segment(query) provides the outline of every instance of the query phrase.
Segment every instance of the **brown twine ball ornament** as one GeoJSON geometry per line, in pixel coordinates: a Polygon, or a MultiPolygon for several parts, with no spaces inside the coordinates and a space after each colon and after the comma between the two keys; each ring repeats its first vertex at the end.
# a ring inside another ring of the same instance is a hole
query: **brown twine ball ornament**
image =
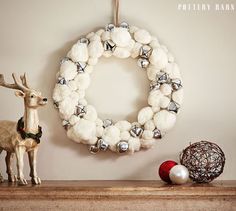
{"type": "Polygon", "coordinates": [[[225,163],[225,157],[224,153],[221,149],[217,144],[206,141],[202,141],[191,144],[181,152],[180,156],[180,163],[186,167],[189,171],[189,177],[194,181],[198,183],[206,183],[210,182],[219,176],[223,171],[225,163]]]}

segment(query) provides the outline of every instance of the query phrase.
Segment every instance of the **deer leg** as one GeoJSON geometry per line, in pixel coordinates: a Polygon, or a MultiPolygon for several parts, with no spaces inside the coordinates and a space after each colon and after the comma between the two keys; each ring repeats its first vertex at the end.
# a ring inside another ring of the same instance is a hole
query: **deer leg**
{"type": "Polygon", "coordinates": [[[24,146],[17,146],[15,150],[17,161],[17,177],[19,185],[26,185],[27,183],[26,179],[24,177],[23,172],[23,168],[24,164],[23,157],[26,150],[24,146]]]}
{"type": "MultiPolygon", "coordinates": [[[[1,171],[0,174],[0,183],[4,182],[4,179],[2,175],[1,176],[1,171]]],[[[0,151],[0,155],[2,151],[2,150],[1,148],[0,151]]]]}
{"type": "Polygon", "coordinates": [[[10,152],[7,152],[7,154],[5,158],[6,163],[6,167],[7,171],[6,172],[8,175],[8,181],[11,182],[15,182],[17,179],[15,175],[13,174],[12,165],[12,161],[14,157],[14,153],[10,152]]]}
{"type": "Polygon", "coordinates": [[[28,152],[28,155],[30,167],[30,174],[31,180],[33,184],[41,184],[41,181],[37,174],[36,165],[37,162],[36,158],[38,149],[36,146],[36,148],[28,152]]]}

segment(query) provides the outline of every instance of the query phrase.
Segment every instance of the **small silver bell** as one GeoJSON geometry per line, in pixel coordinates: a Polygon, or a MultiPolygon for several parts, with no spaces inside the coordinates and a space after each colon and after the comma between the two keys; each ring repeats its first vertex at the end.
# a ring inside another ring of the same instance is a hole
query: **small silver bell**
{"type": "Polygon", "coordinates": [[[179,104],[173,101],[171,101],[167,108],[168,111],[177,113],[180,107],[179,104]]]}
{"type": "Polygon", "coordinates": [[[112,23],[108,24],[105,28],[106,31],[111,31],[115,28],[114,24],[110,24],[112,23]]]}
{"type": "Polygon", "coordinates": [[[153,138],[158,139],[162,138],[161,131],[160,130],[156,128],[156,129],[153,130],[153,138]]]}
{"type": "Polygon", "coordinates": [[[136,137],[142,136],[140,135],[143,133],[143,129],[140,127],[136,125],[133,125],[131,128],[130,132],[131,136],[136,137]]]}
{"type": "Polygon", "coordinates": [[[152,50],[153,49],[149,46],[147,45],[143,45],[145,46],[142,46],[140,50],[140,54],[139,54],[141,58],[149,59],[148,58],[150,57],[152,50]]]}
{"type": "Polygon", "coordinates": [[[124,22],[123,21],[120,25],[121,28],[127,28],[125,29],[129,30],[129,26],[128,23],[124,22]]]}
{"type": "Polygon", "coordinates": [[[105,140],[101,139],[99,139],[97,143],[97,145],[98,149],[102,151],[106,151],[107,150],[109,146],[107,142],[105,140]]]}
{"type": "Polygon", "coordinates": [[[156,82],[157,81],[152,81],[150,84],[150,88],[151,92],[153,90],[158,90],[160,87],[160,83],[156,82]]]}
{"type": "Polygon", "coordinates": [[[77,68],[77,72],[80,73],[84,73],[86,65],[86,63],[80,62],[76,62],[77,68]]]}
{"type": "Polygon", "coordinates": [[[110,119],[107,119],[103,120],[103,128],[105,128],[111,126],[113,123],[114,122],[110,119]]]}
{"type": "Polygon", "coordinates": [[[160,84],[167,83],[169,82],[169,77],[167,73],[162,73],[164,72],[157,74],[156,78],[157,80],[160,84]]]}
{"type": "Polygon", "coordinates": [[[171,83],[172,81],[171,86],[172,84],[172,89],[176,91],[180,89],[182,87],[181,80],[179,79],[172,79],[171,83]]]}
{"type": "Polygon", "coordinates": [[[65,79],[66,78],[60,77],[59,76],[58,81],[57,83],[62,85],[66,85],[66,83],[67,83],[65,79]]]}
{"type": "Polygon", "coordinates": [[[149,64],[149,61],[147,59],[143,58],[139,58],[137,62],[139,67],[143,68],[147,68],[149,64]]]}
{"type": "Polygon", "coordinates": [[[129,145],[127,141],[120,140],[122,141],[118,142],[116,146],[117,152],[122,153],[124,153],[128,151],[129,147],[129,145]]]}
{"type": "Polygon", "coordinates": [[[81,44],[82,43],[89,45],[87,44],[89,44],[89,40],[86,38],[82,38],[79,40],[81,44]]]}
{"type": "Polygon", "coordinates": [[[112,51],[113,52],[114,51],[116,47],[115,43],[111,40],[106,40],[104,43],[104,50],[107,51],[112,51]]]}
{"type": "Polygon", "coordinates": [[[86,113],[86,107],[84,106],[79,104],[79,105],[76,106],[75,116],[76,115],[80,117],[83,117],[86,113]]]}
{"type": "Polygon", "coordinates": [[[91,154],[95,154],[99,152],[99,148],[95,145],[90,145],[89,148],[89,150],[91,154]]]}
{"type": "Polygon", "coordinates": [[[63,120],[62,123],[63,127],[67,130],[69,129],[70,125],[69,121],[65,120],[63,120]]]}

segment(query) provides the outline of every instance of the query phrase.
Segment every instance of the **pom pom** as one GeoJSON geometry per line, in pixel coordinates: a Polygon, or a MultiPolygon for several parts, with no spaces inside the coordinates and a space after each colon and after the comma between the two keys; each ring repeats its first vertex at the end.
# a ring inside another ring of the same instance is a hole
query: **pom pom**
{"type": "Polygon", "coordinates": [[[113,51],[113,55],[119,58],[126,58],[130,57],[130,52],[127,48],[117,47],[116,46],[114,53],[113,51]]]}
{"type": "Polygon", "coordinates": [[[153,131],[148,130],[144,130],[142,136],[143,139],[147,139],[148,140],[153,138],[153,131]]]}
{"type": "Polygon", "coordinates": [[[169,112],[165,110],[161,110],[161,111],[155,114],[154,117],[154,122],[156,127],[160,130],[164,132],[170,130],[174,125],[176,121],[176,117],[175,114],[169,112]]]}
{"type": "Polygon", "coordinates": [[[53,96],[53,100],[57,102],[63,101],[62,100],[70,95],[71,91],[69,87],[64,85],[56,84],[55,88],[54,89],[53,96]]]}
{"type": "Polygon", "coordinates": [[[122,133],[121,131],[120,138],[122,140],[127,140],[125,141],[129,140],[130,136],[131,137],[129,132],[127,131],[123,131],[122,133]]]}
{"type": "Polygon", "coordinates": [[[145,139],[141,139],[140,141],[141,145],[141,147],[147,149],[152,148],[154,144],[156,141],[153,139],[148,139],[150,140],[145,139]]]}
{"type": "Polygon", "coordinates": [[[129,43],[131,39],[131,37],[128,31],[126,30],[128,29],[122,28],[114,28],[114,29],[111,33],[111,38],[114,43],[118,46],[120,47],[124,47],[128,46],[129,43]]]}
{"type": "Polygon", "coordinates": [[[106,128],[105,127],[104,132],[102,138],[109,144],[109,148],[113,151],[116,151],[116,144],[119,142],[120,138],[120,131],[117,127],[113,126],[110,126],[106,128]]]}
{"type": "Polygon", "coordinates": [[[160,106],[161,99],[163,98],[163,94],[159,91],[161,90],[157,90],[150,92],[148,99],[148,104],[155,107],[158,106],[160,106]]]}
{"type": "Polygon", "coordinates": [[[77,74],[77,67],[73,62],[69,61],[66,61],[62,63],[60,69],[60,76],[64,78],[68,81],[68,80],[72,80],[77,74]]]}
{"type": "Polygon", "coordinates": [[[155,125],[153,121],[154,120],[150,120],[146,122],[144,126],[144,129],[147,130],[153,131],[155,129],[155,125]]]}
{"type": "Polygon", "coordinates": [[[120,121],[119,121],[114,125],[118,128],[119,128],[120,131],[127,131],[131,129],[131,125],[128,121],[124,120],[120,121]]]}
{"type": "Polygon", "coordinates": [[[141,43],[135,42],[135,43],[132,49],[131,53],[131,57],[134,58],[138,57],[140,53],[140,48],[141,50],[142,44],[141,43]]]}
{"type": "Polygon", "coordinates": [[[86,106],[86,114],[84,115],[84,119],[95,122],[97,118],[97,113],[94,107],[90,105],[86,106]]]}
{"type": "Polygon", "coordinates": [[[77,85],[78,89],[83,90],[87,89],[89,87],[90,83],[90,77],[88,73],[80,73],[82,74],[78,74],[75,78],[76,79],[74,79],[77,85]]]}
{"type": "Polygon", "coordinates": [[[168,63],[168,59],[166,53],[162,50],[164,49],[158,48],[159,49],[155,48],[157,49],[153,49],[152,53],[149,60],[150,60],[151,64],[152,64],[158,68],[158,69],[162,69],[166,67],[168,63]]]}
{"type": "Polygon", "coordinates": [[[137,42],[144,44],[148,44],[151,40],[151,36],[148,31],[147,31],[143,29],[141,29],[137,30],[134,34],[134,37],[137,42]]]}
{"type": "Polygon", "coordinates": [[[162,84],[160,88],[161,92],[165,95],[170,95],[172,91],[172,87],[168,84],[162,84]]]}
{"type": "Polygon", "coordinates": [[[88,53],[90,57],[94,58],[98,58],[102,56],[104,50],[103,47],[102,43],[99,41],[92,41],[88,46],[88,53]]]}
{"type": "Polygon", "coordinates": [[[141,125],[145,124],[148,120],[152,119],[153,115],[153,112],[151,107],[146,107],[142,109],[141,109],[138,114],[138,121],[141,125]]]}
{"type": "Polygon", "coordinates": [[[78,43],[74,45],[73,46],[71,50],[68,54],[69,57],[75,62],[86,62],[88,59],[88,52],[87,45],[83,43],[78,43]]]}
{"type": "Polygon", "coordinates": [[[139,151],[140,149],[141,144],[140,143],[139,139],[137,138],[130,137],[129,141],[128,139],[129,147],[129,151],[132,155],[135,151],[139,151]]]}
{"type": "Polygon", "coordinates": [[[77,137],[79,137],[79,139],[83,139],[88,144],[95,144],[96,142],[93,138],[95,137],[96,133],[96,127],[95,123],[84,119],[80,119],[80,120],[77,124],[72,127],[74,127],[74,131],[77,137]]]}

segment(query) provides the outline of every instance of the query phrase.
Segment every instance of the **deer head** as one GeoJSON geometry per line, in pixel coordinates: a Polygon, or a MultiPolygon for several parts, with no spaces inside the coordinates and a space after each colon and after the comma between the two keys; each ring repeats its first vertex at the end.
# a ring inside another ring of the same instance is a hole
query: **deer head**
{"type": "Polygon", "coordinates": [[[24,99],[25,105],[26,107],[31,108],[38,108],[39,106],[43,106],[47,104],[47,98],[42,97],[42,94],[39,92],[31,88],[30,87],[27,81],[26,74],[25,74],[21,76],[20,77],[21,82],[17,79],[14,73],[12,75],[14,82],[13,84],[6,83],[3,75],[1,73],[0,76],[0,86],[7,87],[5,88],[15,89],[15,95],[24,99]]]}

